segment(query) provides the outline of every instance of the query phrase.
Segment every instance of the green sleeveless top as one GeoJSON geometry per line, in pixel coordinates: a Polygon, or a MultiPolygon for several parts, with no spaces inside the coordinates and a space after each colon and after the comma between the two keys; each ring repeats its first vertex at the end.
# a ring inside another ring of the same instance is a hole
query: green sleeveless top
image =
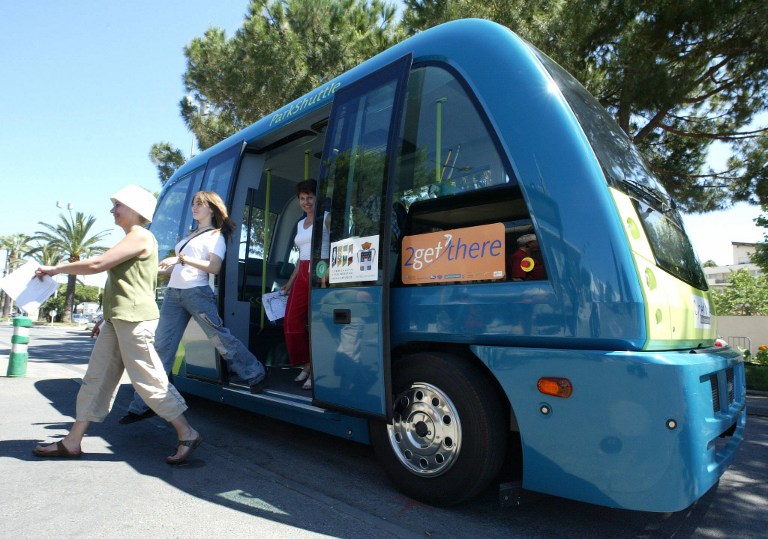
{"type": "Polygon", "coordinates": [[[159,311],[155,299],[155,292],[157,281],[158,262],[157,243],[153,235],[154,249],[150,254],[142,258],[138,257],[130,259],[119,264],[108,270],[103,299],[103,311],[105,320],[117,319],[130,322],[138,322],[159,319],[159,311]]]}

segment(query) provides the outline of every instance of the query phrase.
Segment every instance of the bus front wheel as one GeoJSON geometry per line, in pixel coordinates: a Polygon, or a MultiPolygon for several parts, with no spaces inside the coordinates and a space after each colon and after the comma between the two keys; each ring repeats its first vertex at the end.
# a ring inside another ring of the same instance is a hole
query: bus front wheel
{"type": "Polygon", "coordinates": [[[391,423],[371,422],[371,436],[375,451],[390,480],[402,491],[411,497],[428,504],[442,506],[455,505],[473,497],[485,489],[499,472],[505,455],[507,435],[506,414],[497,390],[484,374],[467,359],[439,353],[418,353],[404,358],[393,367],[393,418],[391,423]]]}

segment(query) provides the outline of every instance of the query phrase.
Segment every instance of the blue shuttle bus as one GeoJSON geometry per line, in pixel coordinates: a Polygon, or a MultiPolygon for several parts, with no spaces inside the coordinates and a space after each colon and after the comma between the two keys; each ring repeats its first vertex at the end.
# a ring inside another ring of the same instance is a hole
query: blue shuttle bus
{"type": "Polygon", "coordinates": [[[616,508],[664,512],[686,509],[712,487],[732,461],[745,431],[745,374],[740,352],[729,347],[716,347],[710,291],[674,203],[622,131],[601,106],[572,76],[510,30],[489,21],[462,19],[427,30],[366,61],[191,159],[163,186],[152,228],[164,258],[191,228],[190,200],[197,190],[216,191],[226,201],[238,232],[230,240],[222,273],[212,281],[225,323],[271,370],[268,388],[256,395],[232,375],[198,326],[188,325],[174,369],[174,383],[181,391],[362,443],[372,444],[389,478],[403,493],[428,504],[451,505],[470,499],[499,480],[501,470],[517,475],[524,489],[616,508]],[[318,179],[318,218],[330,213],[330,258],[319,249],[322,226],[314,226],[308,319],[314,388],[308,392],[291,383],[281,319],[271,320],[264,295],[278,290],[290,276],[299,257],[293,243],[297,223],[302,217],[294,186],[306,178],[318,179]],[[512,280],[518,239],[533,233],[538,240],[540,254],[517,262],[523,270],[546,269],[538,279],[512,280]]]}

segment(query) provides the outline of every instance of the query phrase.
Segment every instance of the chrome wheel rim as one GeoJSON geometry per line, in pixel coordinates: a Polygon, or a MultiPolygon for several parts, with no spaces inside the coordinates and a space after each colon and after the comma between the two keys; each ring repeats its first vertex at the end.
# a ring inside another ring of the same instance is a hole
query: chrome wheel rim
{"type": "Polygon", "coordinates": [[[394,407],[393,423],[388,426],[389,438],[394,452],[403,465],[411,472],[420,476],[439,476],[448,471],[457,460],[461,446],[461,426],[456,408],[450,399],[438,388],[426,383],[414,383],[409,389],[397,396],[394,407]]]}

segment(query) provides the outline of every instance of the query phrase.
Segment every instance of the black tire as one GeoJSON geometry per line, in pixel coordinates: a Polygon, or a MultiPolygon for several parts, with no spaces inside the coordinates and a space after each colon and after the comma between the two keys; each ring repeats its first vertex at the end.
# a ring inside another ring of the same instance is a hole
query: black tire
{"type": "Polygon", "coordinates": [[[391,481],[404,493],[421,502],[438,506],[450,506],[466,501],[486,489],[499,472],[505,458],[508,433],[507,409],[498,390],[482,372],[467,359],[440,353],[418,353],[404,358],[393,367],[393,421],[389,424],[382,421],[371,423],[371,439],[377,456],[391,481]]]}

